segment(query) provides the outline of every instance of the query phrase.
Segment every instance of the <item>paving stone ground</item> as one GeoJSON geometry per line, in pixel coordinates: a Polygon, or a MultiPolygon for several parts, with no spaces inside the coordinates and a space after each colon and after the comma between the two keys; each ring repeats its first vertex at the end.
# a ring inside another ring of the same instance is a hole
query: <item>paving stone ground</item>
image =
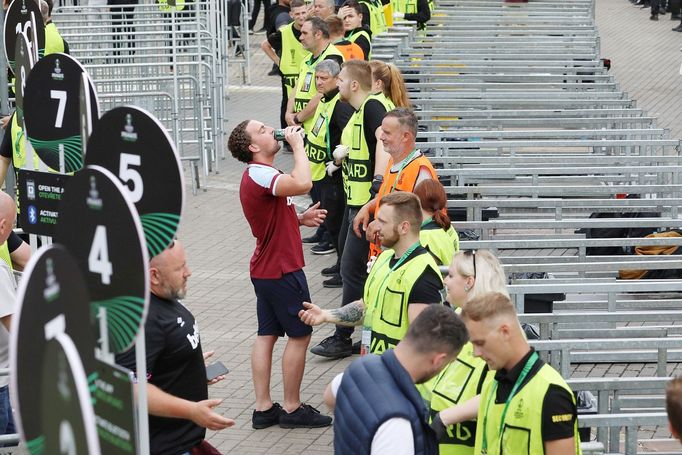
{"type": "MultiPolygon", "coordinates": [[[[250,368],[250,351],[256,332],[255,298],[248,274],[248,263],[255,244],[239,206],[238,187],[244,166],[228,155],[218,163],[218,172],[201,181],[207,186],[194,197],[188,189],[181,236],[187,247],[189,264],[193,272],[186,302],[198,319],[204,350],[216,350],[215,358],[224,362],[231,371],[226,380],[210,388],[210,396],[225,399],[218,408],[219,412],[237,420],[236,427],[219,432],[208,432],[208,439],[224,453],[245,454],[332,454],[332,429],[284,430],[276,427],[257,431],[251,429],[250,421],[254,400],[250,368]]],[[[627,0],[597,0],[596,15],[601,36],[602,56],[613,59],[613,71],[621,85],[640,106],[659,119],[659,125],[671,129],[672,137],[680,137],[682,112],[679,108],[682,92],[682,77],[678,74],[681,60],[682,34],[669,31],[677,23],[662,15],[660,22],[649,21],[648,13],[632,6],[627,0]]],[[[272,65],[262,56],[258,45],[265,35],[251,35],[252,87],[231,86],[226,132],[243,119],[255,118],[272,125],[278,124],[279,79],[265,75],[272,65]]],[[[349,360],[329,361],[309,355],[302,390],[302,399],[327,413],[322,401],[322,392],[329,381],[349,364],[349,360]]],[[[324,307],[336,307],[340,300],[340,290],[322,288],[319,270],[333,263],[332,256],[313,256],[306,251],[306,271],[313,301],[324,307]]],[[[575,376],[635,376],[648,373],[649,365],[581,366],[574,369],[575,376]]],[[[284,343],[283,339],[276,347],[272,380],[273,398],[282,401],[281,358],[284,343]]],[[[286,172],[292,168],[291,155],[281,155],[275,164],[286,172]]],[[[317,328],[312,335],[314,344],[331,332],[330,328],[317,328]]],[[[650,431],[647,436],[641,431],[640,437],[668,437],[665,431],[650,431]]],[[[239,68],[233,67],[230,82],[239,84],[239,68]]],[[[303,229],[303,236],[309,235],[310,229],[303,229]]]]}

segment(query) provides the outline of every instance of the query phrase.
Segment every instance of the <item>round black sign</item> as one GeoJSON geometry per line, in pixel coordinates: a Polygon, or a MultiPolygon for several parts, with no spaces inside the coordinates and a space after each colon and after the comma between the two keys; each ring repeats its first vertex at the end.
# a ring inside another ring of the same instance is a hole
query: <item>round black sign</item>
{"type": "MultiPolygon", "coordinates": [[[[141,225],[135,208],[123,194],[124,190],[117,178],[107,170],[98,166],[88,166],[71,177],[65,188],[60,208],[56,231],[55,240],[65,246],[75,257],[85,277],[91,299],[91,309],[96,315],[102,307],[106,310],[110,350],[115,353],[126,351],[133,343],[140,326],[144,323],[148,301],[148,258],[141,225]]],[[[99,326],[93,328],[99,334],[99,326]]]]}
{"type": "Polygon", "coordinates": [[[157,255],[170,245],[176,234],[181,216],[184,198],[184,182],[181,164],[174,144],[163,125],[152,115],[143,109],[132,106],[123,106],[107,111],[95,125],[87,144],[86,165],[100,165],[118,176],[139,213],[150,257],[157,255]]]}
{"type": "Polygon", "coordinates": [[[80,115],[80,120],[82,155],[85,156],[87,152],[86,146],[93,127],[93,113],[99,116],[98,102],[97,98],[93,99],[91,97],[91,83],[88,74],[84,72],[81,76],[81,82],[79,87],[80,115]]]}
{"type": "Polygon", "coordinates": [[[40,249],[29,262],[18,290],[18,307],[13,319],[10,343],[11,393],[21,434],[31,453],[36,453],[31,449],[44,446],[45,436],[41,421],[41,410],[45,402],[54,404],[41,395],[43,378],[56,379],[53,371],[42,371],[46,356],[46,343],[58,334],[71,340],[79,354],[90,387],[94,387],[96,367],[94,359],[95,339],[90,324],[83,323],[89,319],[94,321],[87,289],[82,275],[73,257],[60,245],[53,244],[40,249]]]}
{"type": "Polygon", "coordinates": [[[45,355],[41,377],[41,393],[42,401],[40,409],[36,410],[41,419],[41,427],[44,433],[43,454],[100,454],[101,452],[93,406],[87,377],[77,350],[70,340],[58,334],[49,334],[55,336],[45,343],[45,355]]]}
{"type": "Polygon", "coordinates": [[[26,81],[29,74],[34,64],[34,60],[33,55],[30,49],[30,45],[24,32],[17,34],[16,45],[16,65],[17,71],[14,90],[15,94],[15,99],[17,120],[19,125],[23,125],[23,103],[26,81]]]}
{"type": "MultiPolygon", "coordinates": [[[[78,61],[65,54],[57,53],[48,55],[37,62],[28,76],[24,97],[24,115],[27,138],[43,162],[54,171],[60,171],[60,157],[63,150],[64,172],[74,172],[82,167],[82,152],[80,118],[80,87],[82,76],[85,71],[78,61]]],[[[91,101],[96,99],[95,88],[90,80],[91,101]]],[[[98,117],[97,109],[91,111],[93,124],[98,117]]]]}
{"type": "Polygon", "coordinates": [[[33,43],[37,40],[38,46],[38,58],[42,58],[44,54],[45,44],[45,35],[42,17],[38,3],[34,0],[13,0],[6,12],[4,28],[5,54],[10,68],[14,73],[15,69],[15,55],[17,34],[21,32],[25,33],[30,42],[33,43]]]}

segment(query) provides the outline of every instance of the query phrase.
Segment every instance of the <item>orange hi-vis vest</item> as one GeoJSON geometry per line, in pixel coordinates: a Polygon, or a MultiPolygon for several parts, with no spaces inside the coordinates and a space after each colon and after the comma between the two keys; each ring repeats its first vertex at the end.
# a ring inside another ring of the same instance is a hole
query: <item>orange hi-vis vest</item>
{"type": "MultiPolygon", "coordinates": [[[[394,163],[391,157],[383,176],[383,181],[376,198],[375,213],[379,209],[382,197],[396,191],[402,191],[413,192],[415,186],[419,175],[420,170],[423,166],[428,169],[433,180],[437,179],[437,174],[432,164],[427,157],[420,153],[398,171],[392,171],[394,163]]],[[[378,256],[382,251],[380,247],[374,243],[370,241],[370,256],[378,256]]]]}

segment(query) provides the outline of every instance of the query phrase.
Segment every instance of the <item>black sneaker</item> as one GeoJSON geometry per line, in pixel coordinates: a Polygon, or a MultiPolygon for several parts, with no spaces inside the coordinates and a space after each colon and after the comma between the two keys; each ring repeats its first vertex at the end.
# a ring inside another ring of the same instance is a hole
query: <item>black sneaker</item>
{"type": "Polygon", "coordinates": [[[344,338],[337,335],[333,335],[324,339],[317,345],[311,348],[310,352],[316,355],[329,358],[336,359],[348,357],[352,354],[352,342],[350,338],[344,338]]]}
{"type": "Polygon", "coordinates": [[[335,249],[334,245],[329,242],[322,242],[315,245],[310,250],[312,254],[321,255],[325,255],[333,253],[336,249],[335,249]]]}
{"type": "Polygon", "coordinates": [[[324,276],[331,277],[336,275],[340,273],[340,272],[339,268],[337,263],[332,266],[328,267],[321,270],[321,275],[324,276]]]}
{"type": "Polygon", "coordinates": [[[277,76],[281,74],[277,65],[273,64],[272,68],[271,69],[267,74],[269,76],[277,76]]]}
{"type": "Polygon", "coordinates": [[[343,284],[341,276],[337,274],[337,275],[334,276],[328,279],[323,281],[323,287],[328,288],[341,288],[343,284]]]}
{"type": "Polygon", "coordinates": [[[299,408],[292,413],[282,412],[279,421],[280,428],[317,428],[330,426],[332,422],[332,418],[322,414],[315,408],[307,404],[302,404],[299,408]]]}
{"type": "Polygon", "coordinates": [[[306,244],[307,243],[318,243],[322,241],[322,238],[316,233],[313,235],[302,239],[302,243],[306,244]]]}
{"type": "Polygon", "coordinates": [[[258,411],[254,410],[252,417],[252,427],[255,429],[262,429],[270,427],[279,423],[283,410],[280,404],[274,402],[272,406],[269,410],[263,411],[258,411]]]}

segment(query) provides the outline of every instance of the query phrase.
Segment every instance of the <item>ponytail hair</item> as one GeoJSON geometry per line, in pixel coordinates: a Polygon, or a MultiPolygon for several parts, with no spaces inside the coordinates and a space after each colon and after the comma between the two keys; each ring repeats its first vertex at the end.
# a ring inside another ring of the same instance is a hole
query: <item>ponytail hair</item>
{"type": "Polygon", "coordinates": [[[385,86],[384,90],[388,89],[389,93],[385,93],[387,97],[388,97],[392,100],[396,107],[400,107],[411,108],[412,106],[407,91],[404,79],[399,69],[393,63],[387,63],[387,66],[390,72],[390,83],[388,87],[385,86]]]}
{"type": "Polygon", "coordinates": [[[370,64],[372,71],[373,80],[381,80],[383,84],[383,94],[393,102],[396,107],[400,107],[411,108],[411,103],[407,91],[404,80],[400,71],[395,65],[376,60],[371,60],[370,64]]]}
{"type": "Polygon", "coordinates": [[[451,221],[445,209],[447,202],[446,194],[442,185],[438,180],[428,179],[421,182],[414,188],[413,192],[419,199],[423,210],[430,213],[434,221],[439,226],[446,231],[451,227],[451,221]]]}

